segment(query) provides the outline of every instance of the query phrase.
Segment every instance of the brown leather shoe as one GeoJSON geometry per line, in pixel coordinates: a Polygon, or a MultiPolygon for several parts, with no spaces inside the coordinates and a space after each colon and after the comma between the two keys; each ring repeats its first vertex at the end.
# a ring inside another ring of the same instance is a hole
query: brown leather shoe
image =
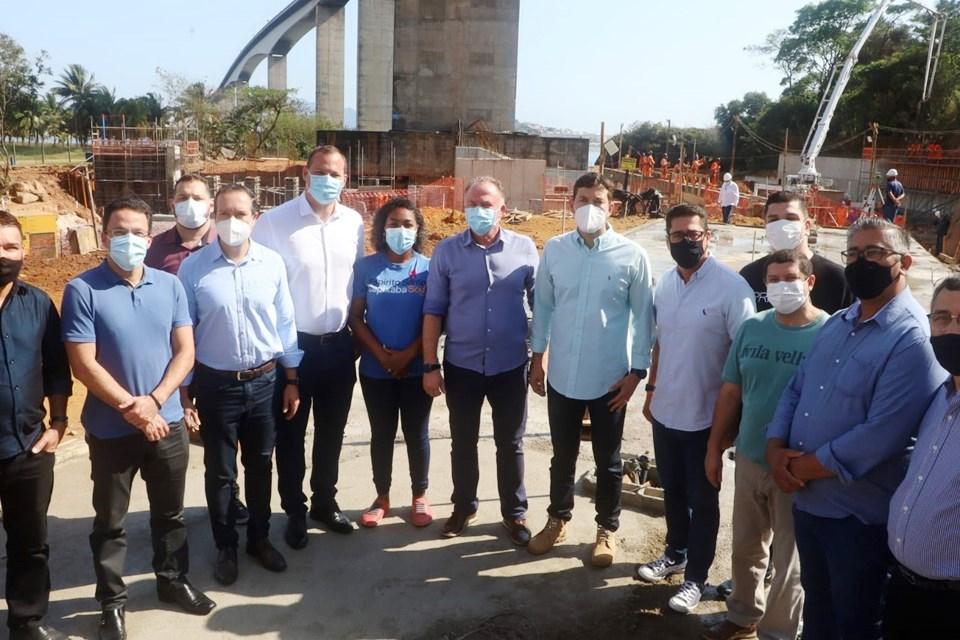
{"type": "Polygon", "coordinates": [[[541,555],[550,551],[555,545],[564,541],[566,537],[566,522],[558,518],[550,516],[544,528],[537,535],[532,538],[527,546],[527,550],[534,555],[541,555]]]}
{"type": "Polygon", "coordinates": [[[724,621],[712,627],[702,635],[702,640],[755,640],[757,637],[757,629],[756,625],[745,626],[740,626],[728,620],[724,621]]]}

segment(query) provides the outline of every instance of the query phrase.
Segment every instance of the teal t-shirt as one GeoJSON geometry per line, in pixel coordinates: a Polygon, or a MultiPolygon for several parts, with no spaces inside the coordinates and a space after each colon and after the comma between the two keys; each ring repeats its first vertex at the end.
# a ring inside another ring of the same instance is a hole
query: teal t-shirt
{"type": "Polygon", "coordinates": [[[723,381],[739,385],[741,389],[742,407],[741,418],[736,446],[738,455],[743,455],[766,468],[767,425],[771,421],[783,391],[808,351],[817,333],[829,317],[825,312],[815,321],[803,326],[793,327],[782,325],[776,319],[775,310],[771,309],[754,316],[743,322],[729,351],[722,374],[723,381]]]}

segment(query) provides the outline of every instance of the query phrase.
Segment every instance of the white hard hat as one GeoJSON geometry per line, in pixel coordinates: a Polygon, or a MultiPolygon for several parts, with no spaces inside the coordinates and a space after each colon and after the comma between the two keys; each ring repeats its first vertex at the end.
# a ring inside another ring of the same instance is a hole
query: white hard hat
{"type": "Polygon", "coordinates": [[[891,169],[886,173],[886,177],[897,177],[899,172],[895,169],[891,169]]]}
{"type": "Polygon", "coordinates": [[[723,174],[723,181],[728,182],[732,180],[732,174],[728,172],[723,174]]]}

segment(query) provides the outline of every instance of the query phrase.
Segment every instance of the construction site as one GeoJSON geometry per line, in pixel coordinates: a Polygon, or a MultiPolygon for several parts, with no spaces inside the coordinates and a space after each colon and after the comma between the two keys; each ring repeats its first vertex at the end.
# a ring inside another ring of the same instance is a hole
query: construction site
{"type": "MultiPolygon", "coordinates": [[[[735,125],[733,154],[710,164],[675,138],[656,141],[669,151],[663,164],[630,155],[621,135],[610,135],[598,117],[599,155],[587,136],[539,135],[515,131],[519,1],[359,0],[357,127],[316,128],[311,144],[337,146],[347,159],[346,186],[339,201],[363,215],[369,232],[374,213],[391,198],[406,197],[422,210],[428,232],[423,254],[430,256],[438,242],[465,230],[464,187],[478,176],[493,176],[503,184],[508,210],[503,227],[532,238],[539,250],[555,235],[574,230],[572,184],[586,172],[602,172],[616,187],[609,214],[612,228],[639,243],[649,255],[655,278],[675,267],[663,227],[666,210],[681,202],[705,207],[714,230],[710,252],[736,270],[768,252],[763,204],[776,191],[799,190],[815,226],[811,248],[839,264],[848,226],[861,217],[883,215],[886,175],[893,169],[908,195],[895,220],[913,238],[910,289],[926,308],[935,284],[958,269],[960,245],[960,134],[887,125],[863,113],[864,133],[831,149],[831,121],[867,39],[891,1],[876,2],[851,50],[834,65],[801,150],[770,142],[746,125],[735,125]],[[737,136],[751,138],[777,156],[777,169],[739,170],[735,167],[737,136]],[[725,171],[731,171],[740,195],[728,224],[724,224],[719,199],[725,171]],[[464,39],[478,42],[476,50],[464,51],[464,39]]],[[[676,616],[663,606],[679,579],[641,589],[633,579],[633,565],[660,555],[665,538],[662,489],[633,475],[626,484],[617,562],[607,571],[591,569],[593,457],[585,441],[577,465],[576,509],[567,544],[542,559],[504,545],[499,520],[490,409],[484,408],[481,431],[480,519],[463,538],[439,540],[436,525],[420,532],[394,514],[375,531],[359,531],[348,537],[310,530],[311,543],[281,577],[261,573],[238,589],[220,588],[209,571],[216,551],[207,521],[202,448],[193,443],[185,502],[195,580],[220,606],[210,617],[185,619],[170,608],[154,608],[147,497],[139,486],[132,497],[126,530],[133,540],[127,565],[132,603],[127,617],[138,638],[275,638],[558,639],[581,637],[699,638],[704,628],[723,619],[725,604],[717,586],[729,578],[733,482],[724,482],[720,495],[722,521],[705,600],[695,616],[676,616]]],[[[152,126],[133,126],[113,113],[91,120],[83,162],[11,167],[0,195],[0,206],[21,220],[27,253],[21,278],[47,292],[58,306],[67,281],[106,259],[101,215],[107,202],[136,195],[153,209],[153,236],[175,225],[172,202],[176,180],[189,173],[202,176],[213,194],[226,184],[242,183],[253,192],[262,213],[303,194],[305,159],[203,152],[222,143],[202,139],[197,127],[158,121],[152,126]]],[[[80,414],[87,390],[77,381],[68,407],[69,429],[58,453],[57,483],[50,509],[52,589],[50,615],[73,637],[94,637],[93,577],[86,541],[90,528],[90,471],[80,414]]],[[[344,123],[344,0],[294,0],[241,47],[218,89],[225,92],[249,82],[258,65],[266,60],[269,88],[287,89],[286,54],[307,33],[317,34],[316,111],[327,122],[344,123]]],[[[339,502],[345,512],[357,517],[368,505],[370,427],[359,385],[355,391],[341,459],[339,502]]],[[[546,519],[552,447],[546,401],[530,393],[525,441],[530,527],[537,530],[546,519]]],[[[439,517],[446,517],[452,488],[446,400],[436,399],[429,427],[434,453],[430,492],[439,517]]],[[[628,408],[623,443],[624,459],[653,458],[652,429],[636,402],[628,408]]],[[[935,16],[922,94],[930,92],[943,45],[943,22],[935,16]]],[[[275,494],[272,525],[280,532],[283,518],[275,494]]],[[[402,446],[394,468],[406,468],[402,446]]],[[[725,460],[727,478],[733,478],[733,460],[725,460]]]]}

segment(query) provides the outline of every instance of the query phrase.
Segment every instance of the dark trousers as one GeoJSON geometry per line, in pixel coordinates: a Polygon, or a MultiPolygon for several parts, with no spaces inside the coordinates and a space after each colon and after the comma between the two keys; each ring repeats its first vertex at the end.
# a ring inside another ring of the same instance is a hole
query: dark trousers
{"type": "Polygon", "coordinates": [[[421,496],[427,491],[430,454],[429,431],[429,420],[433,399],[423,391],[421,376],[414,376],[401,379],[384,379],[361,376],[360,383],[371,427],[371,441],[370,448],[374,482],[378,496],[388,494],[391,486],[394,446],[398,425],[398,417],[406,445],[412,492],[414,496],[421,496]]]}
{"type": "Polygon", "coordinates": [[[3,514],[2,519],[7,538],[6,544],[7,566],[5,591],[8,608],[7,626],[12,628],[39,624],[47,612],[50,588],[50,580],[48,567],[49,547],[47,543],[47,512],[53,488],[55,455],[47,453],[34,454],[26,452],[0,462],[0,502],[3,514]]]}
{"type": "Polygon", "coordinates": [[[619,527],[619,517],[621,508],[622,462],[620,453],[625,414],[623,409],[612,413],[607,404],[615,394],[610,393],[593,400],[579,400],[566,397],[548,385],[548,415],[553,451],[550,470],[550,498],[549,515],[567,521],[571,520],[574,498],[576,464],[580,446],[580,436],[585,409],[589,409],[591,424],[591,440],[596,468],[597,486],[595,502],[597,515],[596,522],[607,530],[616,531],[619,527]]]}
{"type": "Polygon", "coordinates": [[[104,610],[125,605],[127,594],[123,573],[127,544],[124,522],[128,509],[133,478],[139,472],[145,483],[149,502],[151,535],[153,547],[153,568],[158,580],[178,580],[188,572],[188,555],[187,532],[183,515],[185,479],[189,453],[188,434],[182,422],[170,424],[170,433],[159,442],[150,442],[141,434],[102,440],[87,434],[93,484],[93,504],[95,515],[90,541],[97,580],[96,598],[104,610]]]}
{"type": "Polygon", "coordinates": [[[312,506],[321,509],[334,509],[340,452],[356,379],[353,342],[349,333],[345,331],[333,336],[320,336],[298,333],[300,347],[305,353],[298,371],[300,400],[299,410],[292,420],[276,419],[278,424],[276,446],[278,485],[282,508],[289,515],[305,516],[307,497],[302,490],[305,473],[305,442],[306,426],[312,410],[314,430],[310,484],[312,506]]]}
{"type": "Polygon", "coordinates": [[[702,584],[706,582],[709,570],[714,559],[720,518],[718,490],[711,485],[706,477],[704,466],[709,429],[691,432],[668,428],[655,420],[653,424],[653,438],[657,468],[664,494],[664,503],[667,528],[667,554],[676,560],[686,557],[688,563],[684,579],[702,584]]]}
{"type": "Polygon", "coordinates": [[[881,637],[881,604],[890,564],[886,525],[866,525],[853,517],[839,519],[819,517],[794,508],[794,522],[796,543],[801,565],[801,581],[805,594],[803,613],[803,637],[807,640],[876,640],[881,637]]]}
{"type": "Polygon", "coordinates": [[[527,382],[525,365],[503,373],[488,376],[445,362],[444,367],[445,384],[452,442],[451,453],[452,473],[454,489],[451,500],[455,510],[470,513],[476,512],[479,505],[477,490],[479,479],[478,446],[481,409],[485,399],[490,403],[492,411],[493,432],[496,449],[497,476],[501,513],[504,518],[513,519],[523,518],[528,506],[523,480],[524,472],[523,436],[525,431],[527,382]]]}
{"type": "Polygon", "coordinates": [[[894,567],[884,596],[883,623],[883,640],[906,640],[942,638],[960,638],[960,619],[957,615],[960,610],[960,591],[952,590],[938,590],[912,584],[894,567]]]}
{"type": "Polygon", "coordinates": [[[204,444],[205,492],[214,540],[218,549],[238,546],[239,537],[235,527],[235,514],[231,508],[237,475],[237,457],[238,441],[241,446],[241,459],[245,472],[244,485],[250,517],[247,526],[247,544],[252,544],[267,539],[271,512],[270,503],[272,487],[272,457],[276,434],[275,414],[276,370],[272,371],[254,380],[243,382],[222,377],[198,365],[195,375],[198,411],[201,423],[201,435],[204,444]]]}
{"type": "Polygon", "coordinates": [[[722,211],[722,218],[724,223],[728,223],[733,209],[733,205],[731,205],[721,207],[722,211]]]}

